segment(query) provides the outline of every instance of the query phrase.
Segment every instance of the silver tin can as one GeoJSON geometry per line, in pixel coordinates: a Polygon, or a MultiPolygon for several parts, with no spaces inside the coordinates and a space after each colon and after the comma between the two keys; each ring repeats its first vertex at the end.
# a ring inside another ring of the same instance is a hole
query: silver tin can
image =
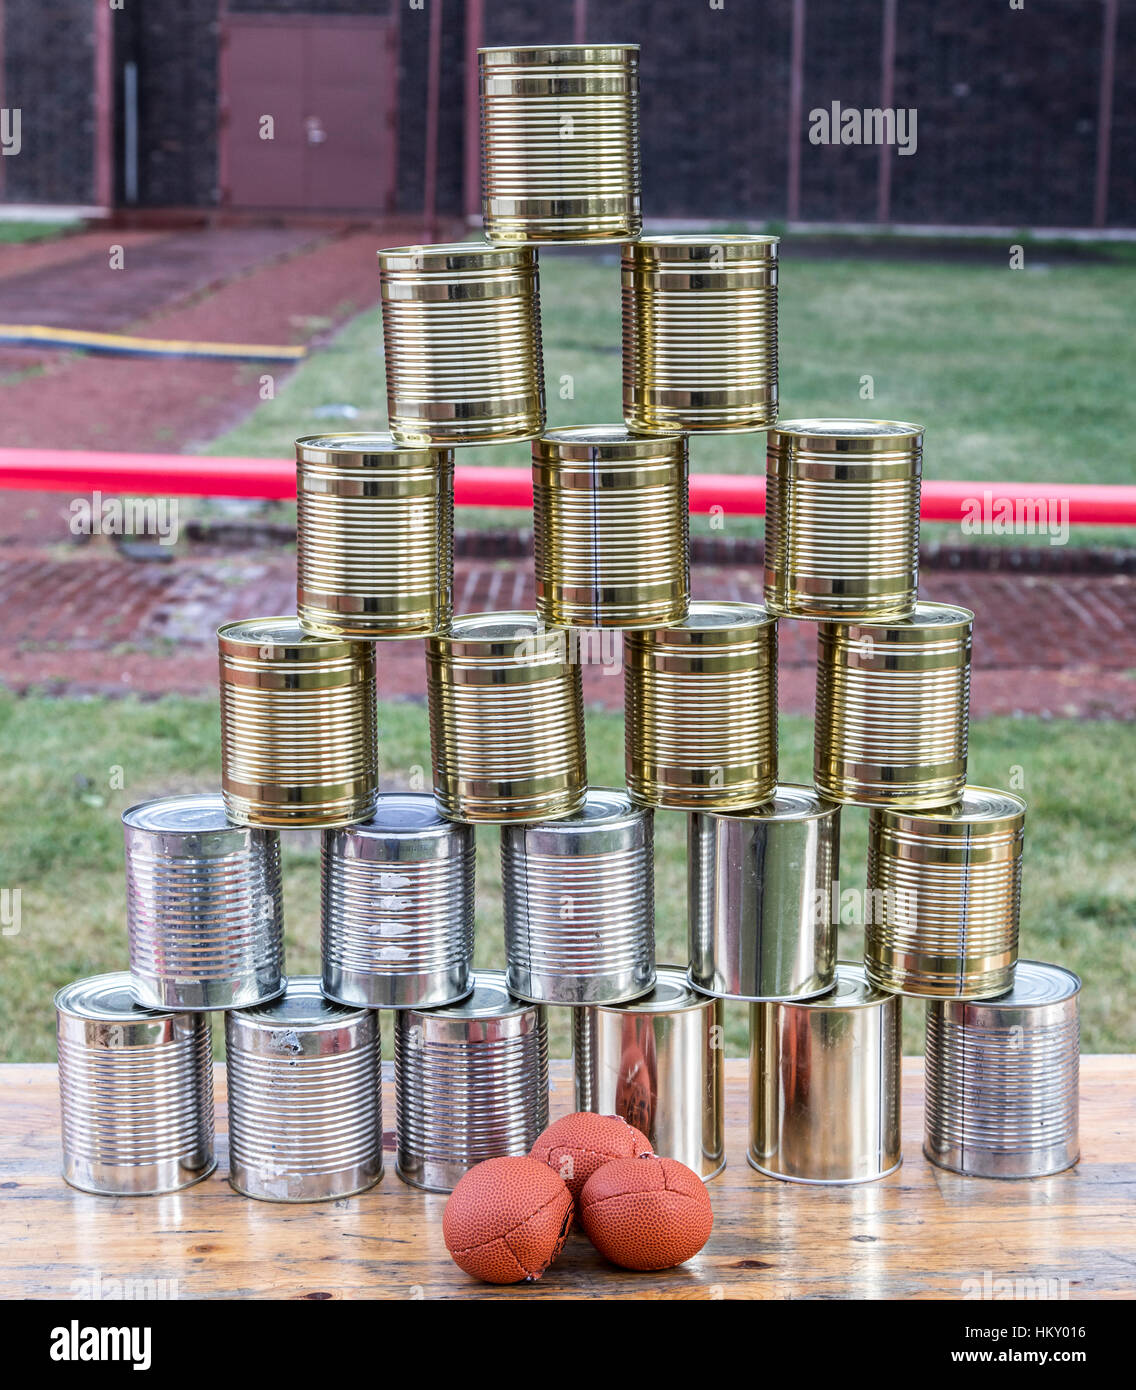
{"type": "Polygon", "coordinates": [[[702,993],[730,999],[803,999],[826,993],[835,983],[837,916],[832,909],[834,882],[838,879],[840,808],[807,787],[780,783],[770,801],[743,813],[694,813],[689,820],[688,866],[689,982],[702,993]]]}
{"type": "Polygon", "coordinates": [[[136,1002],[153,1009],[204,1010],[240,1008],[269,1000],[283,991],[283,919],[278,831],[236,826],[228,821],[220,794],[191,794],[162,798],[129,808],[122,816],[125,842],[128,933],[131,975],[136,1002]]]}
{"type": "Polygon", "coordinates": [[[548,1126],[548,1066],[546,1021],[543,1006],[520,1002],[509,994],[502,971],[477,971],[472,994],[462,1002],[434,1011],[401,1010],[395,1019],[395,1067],[397,1118],[397,1173],[404,1183],[430,1191],[450,1192],[469,1168],[491,1157],[528,1154],[537,1137],[548,1126]]]}
{"type": "Polygon", "coordinates": [[[396,793],[380,796],[370,821],[324,832],[322,844],[321,918],[322,987],[325,995],[344,1004],[374,1008],[424,1008],[455,1002],[472,990],[475,848],[473,827],[444,820],[430,794],[396,793]]]}
{"type": "Polygon", "coordinates": [[[147,1010],[134,1003],[129,973],[117,972],[80,980],[61,989],[55,996],[64,1178],[73,1187],[98,1194],[139,1196],[177,1191],[207,1177],[215,1168],[210,1020],[206,1014],[147,1010]]]}
{"type": "Polygon", "coordinates": [[[659,965],[653,993],[632,1002],[619,1005],[589,1007],[578,1012],[574,1032],[574,1063],[577,1109],[619,1115],[646,1134],[657,1154],[679,1160],[708,1181],[725,1168],[723,1002],[699,994],[690,987],[680,967],[659,965]]]}
{"type": "Polygon", "coordinates": [[[573,1005],[618,1002],[641,996],[654,986],[653,812],[635,806],[625,791],[590,787],[582,809],[558,821],[501,827],[501,852],[507,985],[515,996],[532,1001],[573,1005]]]}
{"type": "Polygon", "coordinates": [[[983,1001],[930,1000],[927,1007],[924,1155],[938,1166],[967,1176],[1014,1179],[1046,1176],[1071,1167],[1079,1159],[1079,977],[1065,968],[1037,961],[1019,960],[1012,990],[998,999],[983,1001]]]}
{"type": "Polygon", "coordinates": [[[226,1014],[230,1182],[236,1191],[257,1199],[287,1203],[331,1200],[367,1190],[382,1177],[381,1063],[379,1021],[375,1011],[349,1008],[323,997],[316,977],[293,977],[282,997],[266,1005],[226,1014]]]}
{"type": "Polygon", "coordinates": [[[823,1185],[847,1185],[880,1179],[900,1167],[901,997],[879,991],[868,982],[861,964],[839,962],[835,987],[826,995],[807,1001],[758,1003],[751,1006],[750,1067],[750,1138],[748,1163],[759,1172],[782,1180],[823,1185]]]}

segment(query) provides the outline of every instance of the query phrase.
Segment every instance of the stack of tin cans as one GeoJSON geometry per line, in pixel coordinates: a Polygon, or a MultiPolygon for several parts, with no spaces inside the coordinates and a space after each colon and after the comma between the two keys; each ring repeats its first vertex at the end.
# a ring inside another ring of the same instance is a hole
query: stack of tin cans
{"type": "Polygon", "coordinates": [[[1023,804],[1016,794],[966,783],[971,613],[918,599],[918,528],[923,429],[907,422],[835,419],[777,422],[777,237],[640,237],[637,47],[623,44],[483,50],[481,60],[486,240],[379,252],[390,433],[320,435],[297,440],[297,614],[231,622],[219,631],[221,764],[217,791],[161,798],[125,812],[129,972],[71,984],[56,996],[66,1178],[78,1187],[109,1193],[170,1192],[208,1175],[214,1164],[209,1012],[225,1011],[230,1182],[244,1196],[286,1202],[336,1199],[372,1187],[384,1171],[379,1010],[393,1009],[397,1174],[414,1187],[447,1192],[476,1161],[527,1152],[548,1119],[547,1007],[571,1008],[577,1107],[619,1113],[709,1180],[724,1167],[723,1002],[746,1001],[751,1009],[749,1163],[793,1182],[855,1183],[885,1176],[899,1165],[900,996],[928,1000],[926,1154],[957,1172],[1005,1177],[1053,1172],[1076,1161],[1077,980],[1057,967],[1017,960],[1023,804]],[[539,245],[622,241],[623,422],[547,429],[540,334],[539,245]],[[536,612],[453,613],[454,447],[532,439],[536,612]],[[687,436],[768,431],[765,606],[690,594],[687,436]],[[375,668],[383,640],[424,639],[434,794],[379,788],[375,668]],[[626,632],[626,788],[588,785],[580,661],[580,629],[626,632]],[[814,784],[777,778],[777,623],[784,618],[819,624],[814,784]],[[304,828],[322,834],[321,976],[285,977],[279,834],[304,828]],[[652,851],[654,813],[688,816],[689,956],[686,965],[656,964],[652,851]],[[837,961],[841,806],[871,808],[864,961],[837,961]],[[476,827],[500,827],[505,971],[473,970],[476,827]]]}

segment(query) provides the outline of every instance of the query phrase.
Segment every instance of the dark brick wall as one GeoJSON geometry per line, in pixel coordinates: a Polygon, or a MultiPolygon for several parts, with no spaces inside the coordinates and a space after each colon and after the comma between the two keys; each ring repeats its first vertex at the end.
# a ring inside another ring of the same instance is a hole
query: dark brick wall
{"type": "Polygon", "coordinates": [[[1136,105],[1136,3],[1121,3],[1118,20],[1116,62],[1108,211],[1109,221],[1115,225],[1136,227],[1136,105]]]}
{"type": "MultiPolygon", "coordinates": [[[[404,212],[422,208],[425,152],[426,100],[428,63],[429,3],[422,9],[413,9],[403,0],[399,12],[398,208],[404,212]]],[[[462,0],[444,0],[439,106],[437,210],[440,214],[462,215],[463,210],[465,103],[465,6],[462,0]]]]}

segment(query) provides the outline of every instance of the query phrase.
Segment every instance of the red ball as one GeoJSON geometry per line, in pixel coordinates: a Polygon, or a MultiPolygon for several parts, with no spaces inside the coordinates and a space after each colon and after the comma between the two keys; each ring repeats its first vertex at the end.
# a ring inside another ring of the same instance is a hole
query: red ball
{"type": "Polygon", "coordinates": [[[552,1168],[567,1185],[574,1199],[578,1200],[585,1183],[597,1169],[614,1159],[633,1157],[652,1151],[646,1136],[619,1116],[578,1112],[559,1119],[540,1135],[533,1147],[531,1156],[552,1168]]]}
{"type": "Polygon", "coordinates": [[[507,1156],[484,1161],[464,1174],[449,1197],[443,1215],[443,1236],[448,1251],[461,1269],[486,1283],[505,1284],[538,1280],[560,1253],[573,1221],[574,1201],[564,1182],[548,1166],[529,1157],[507,1156]]]}
{"type": "Polygon", "coordinates": [[[697,1174],[675,1159],[648,1156],[615,1160],[598,1169],[586,1182],[578,1204],[582,1227],[598,1251],[611,1262],[626,1268],[646,1271],[670,1268],[687,1260],[700,1251],[709,1239],[713,1223],[712,1205],[704,1184],[697,1174]]]}

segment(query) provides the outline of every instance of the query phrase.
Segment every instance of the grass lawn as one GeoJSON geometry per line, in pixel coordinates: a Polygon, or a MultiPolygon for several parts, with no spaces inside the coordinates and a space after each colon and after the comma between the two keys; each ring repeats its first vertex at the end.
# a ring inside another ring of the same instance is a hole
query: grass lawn
{"type": "MultiPolygon", "coordinates": [[[[1119,388],[1118,365],[1131,355],[1131,323],[1136,317],[1136,264],[1126,255],[1103,261],[1047,264],[1044,244],[1029,247],[1026,269],[1010,271],[1005,248],[990,246],[990,264],[843,259],[794,261],[791,236],[782,245],[780,328],[782,417],[852,415],[911,419],[927,426],[924,468],[927,478],[1122,483],[1134,480],[1130,441],[1136,434],[1136,394],[1119,388]],[[873,398],[861,396],[870,377],[873,398]]],[[[541,251],[542,309],[549,422],[563,424],[619,420],[621,393],[619,269],[615,250],[588,256],[541,251]]],[[[386,421],[380,316],[377,305],[355,319],[280,386],[277,396],[208,447],[213,453],[280,456],[300,434],[326,430],[383,428],[386,421]],[[317,408],[338,402],[355,406],[360,414],[347,422],[318,417],[317,408]]],[[[693,438],[691,467],[702,472],[763,472],[763,434],[693,438]]],[[[461,461],[527,466],[528,444],[461,449],[461,461]]],[[[1074,530],[1071,544],[1136,544],[1132,529],[1087,527],[1074,530]]],[[[477,511],[459,519],[465,525],[528,524],[520,514],[477,511]]],[[[725,534],[760,534],[760,519],[725,518],[725,534]]],[[[928,539],[960,538],[956,527],[928,526],[928,539]]]]}
{"type": "Polygon", "coordinates": [[[51,221],[47,222],[10,220],[0,219],[0,244],[26,243],[53,239],[76,230],[83,225],[81,221],[51,221]]]}
{"type": "MultiPolygon", "coordinates": [[[[165,699],[154,702],[22,699],[0,694],[0,888],[21,891],[20,931],[0,938],[0,1061],[45,1061],[54,1058],[52,992],[73,978],[127,966],[120,812],[150,795],[215,787],[219,765],[217,712],[212,700],[165,699]]],[[[1004,786],[1018,768],[1030,806],[1023,885],[1023,954],[1064,963],[1081,974],[1084,1051],[1132,1051],[1136,1034],[1136,934],[1131,931],[1136,869],[1132,854],[1129,768],[1136,759],[1136,725],[1004,719],[975,722],[971,740],[971,780],[1004,786]]],[[[318,972],[318,841],[313,833],[284,834],[288,968],[294,973],[318,972]]],[[[659,959],[685,961],[685,816],[664,812],[656,818],[659,959]]],[[[385,786],[407,785],[415,769],[430,766],[425,710],[417,704],[391,704],[380,710],[385,786]]],[[[496,832],[480,831],[477,962],[485,966],[503,964],[496,832]]],[[[622,784],[622,721],[616,714],[588,713],[589,768],[593,782],[622,784]]],[[[811,720],[798,716],[782,721],[782,777],[807,781],[810,772],[811,720]]],[[[841,881],[845,888],[863,883],[867,812],[844,811],[841,881]]],[[[745,1049],[745,1006],[728,1007],[728,1043],[732,1054],[745,1049]]],[[[567,1011],[550,1009],[553,1055],[567,1055],[567,1011]]],[[[920,1050],[922,1007],[907,1003],[904,1047],[920,1050]]],[[[843,954],[858,955],[861,933],[851,924],[843,932],[843,954]]]]}

